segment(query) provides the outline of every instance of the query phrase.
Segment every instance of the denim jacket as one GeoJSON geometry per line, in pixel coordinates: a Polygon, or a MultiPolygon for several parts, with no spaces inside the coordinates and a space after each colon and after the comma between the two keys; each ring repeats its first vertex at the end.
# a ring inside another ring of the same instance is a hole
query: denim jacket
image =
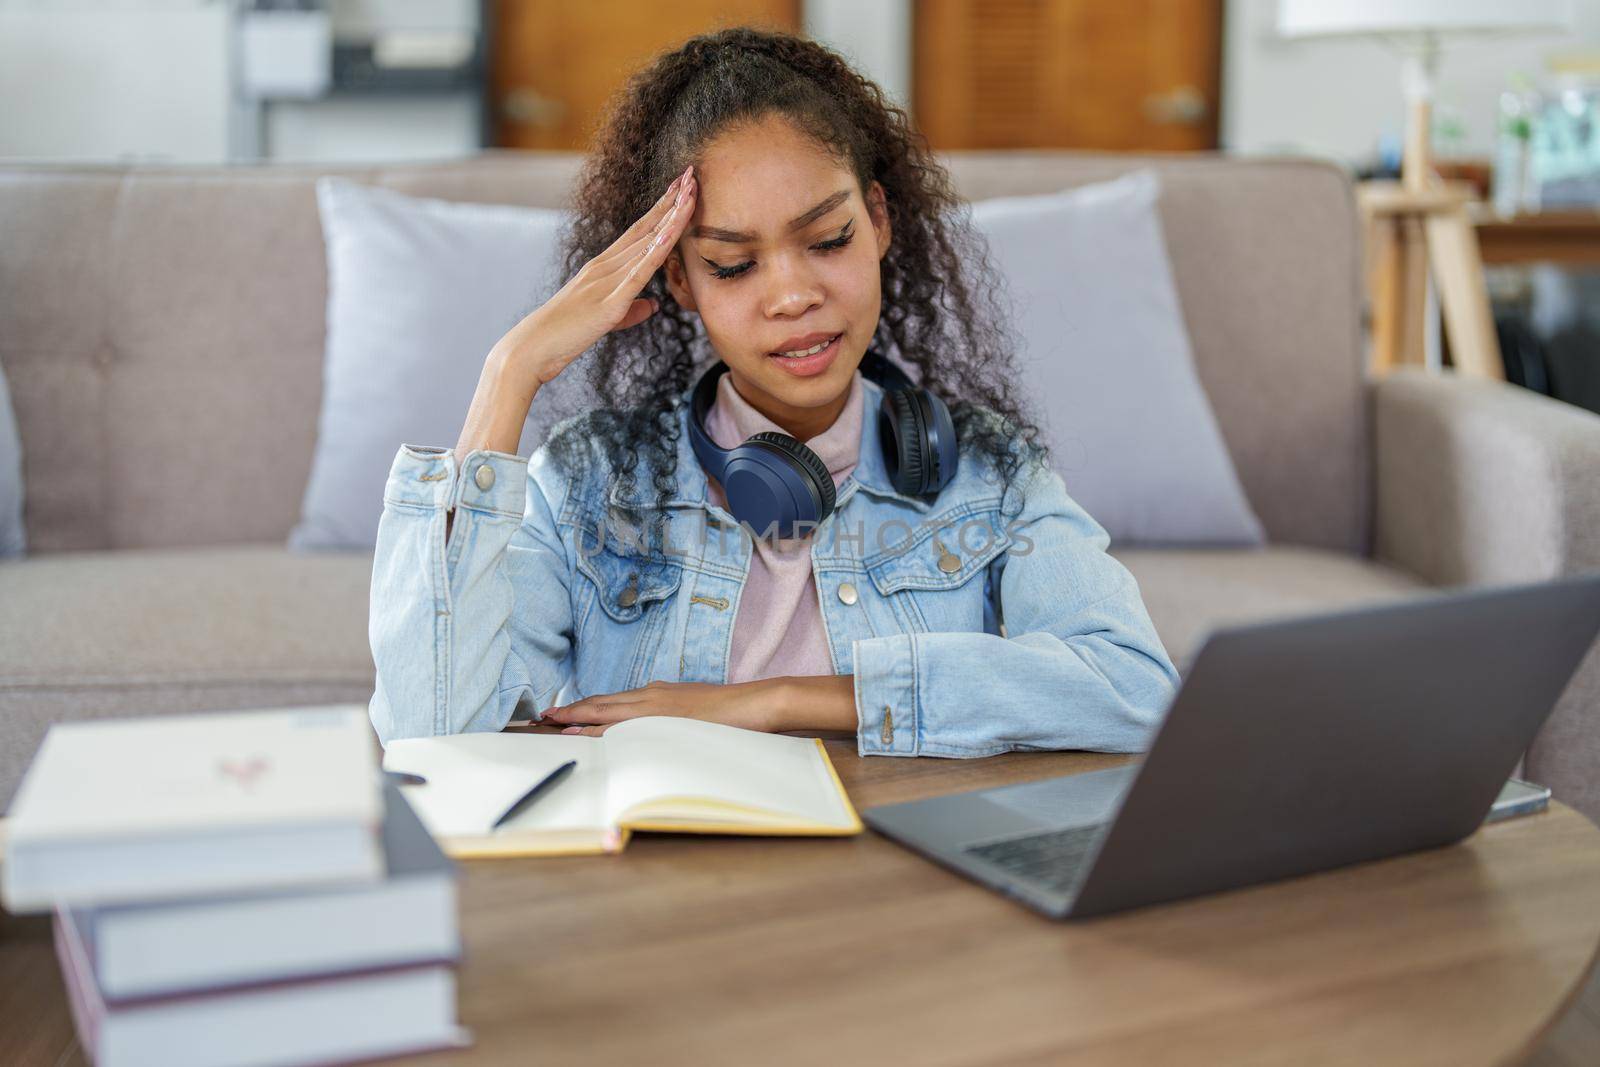
{"type": "MultiPolygon", "coordinates": [[[[488,450],[472,451],[459,472],[451,449],[402,445],[388,475],[374,558],[369,635],[377,674],[369,712],[381,740],[496,729],[581,697],[642,687],[652,680],[726,682],[735,615],[754,549],[750,530],[708,499],[706,474],[688,444],[688,391],[675,402],[679,433],[676,483],[664,538],[635,537],[655,507],[655,489],[643,475],[631,496],[597,464],[575,485],[542,446],[529,460],[488,450]],[[602,496],[641,515],[633,528],[606,522],[602,496]],[[447,542],[446,510],[456,510],[447,542]]],[[[1178,675],[1151,623],[1133,575],[1109,553],[1106,531],[1070,498],[1060,477],[1040,462],[1023,469],[1027,500],[1021,512],[1002,516],[998,471],[964,449],[956,477],[932,500],[902,495],[892,487],[878,438],[876,413],[883,387],[863,378],[865,409],[856,468],[839,487],[835,511],[811,533],[809,552],[834,673],[853,673],[859,754],[970,757],[1037,748],[1142,751],[1174,691],[1178,675]]],[[[572,429],[581,415],[554,427],[552,434],[572,429]]]]}

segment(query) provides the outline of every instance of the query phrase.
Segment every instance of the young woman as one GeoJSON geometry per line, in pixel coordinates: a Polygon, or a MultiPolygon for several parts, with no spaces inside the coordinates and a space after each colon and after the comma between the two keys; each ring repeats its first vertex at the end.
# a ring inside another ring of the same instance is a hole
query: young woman
{"type": "Polygon", "coordinates": [[[374,563],[370,636],[378,676],[370,712],[381,739],[500,729],[517,717],[592,735],[639,715],[683,715],[762,731],[853,732],[861,754],[981,756],[1013,749],[1140,750],[1178,680],[1129,572],[1109,554],[1106,532],[1069,497],[1010,389],[1015,378],[982,244],[963,220],[948,178],[898,108],[835,53],[805,38],[741,28],[695,37],[635,75],[618,97],[581,172],[565,248],[567,283],[493,347],[455,450],[402,446],[390,473],[374,563]],[[560,422],[528,462],[513,454],[537,393],[584,354],[597,408],[560,422]]]}

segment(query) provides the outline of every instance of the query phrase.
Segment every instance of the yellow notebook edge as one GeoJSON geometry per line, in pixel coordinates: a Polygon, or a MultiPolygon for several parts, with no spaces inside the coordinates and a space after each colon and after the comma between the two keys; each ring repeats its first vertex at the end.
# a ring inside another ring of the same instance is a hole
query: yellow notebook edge
{"type": "Polygon", "coordinates": [[[524,838],[497,839],[491,836],[437,837],[436,841],[447,856],[453,859],[473,859],[594,855],[619,853],[625,849],[631,834],[631,829],[623,825],[593,844],[552,845],[539,843],[536,839],[524,838]],[[615,847],[607,847],[606,836],[615,836],[615,847]]]}
{"type": "Polygon", "coordinates": [[[830,778],[851,820],[851,833],[858,834],[864,831],[864,827],[854,806],[842,782],[821,738],[813,738],[819,754],[829,773],[830,778]]]}
{"type": "Polygon", "coordinates": [[[793,827],[754,827],[747,823],[680,823],[668,821],[651,822],[631,822],[625,825],[625,829],[642,832],[662,832],[684,834],[728,834],[740,836],[852,836],[860,833],[860,828],[830,827],[815,824],[793,827]]]}

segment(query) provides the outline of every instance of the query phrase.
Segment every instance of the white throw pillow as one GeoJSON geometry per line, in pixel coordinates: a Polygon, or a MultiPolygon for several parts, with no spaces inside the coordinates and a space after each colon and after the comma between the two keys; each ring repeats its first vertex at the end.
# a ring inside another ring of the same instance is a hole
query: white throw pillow
{"type": "Polygon", "coordinates": [[[1263,528],[1250,507],[1197,374],[1158,215],[1159,178],[1147,168],[1107,181],[1052,194],[989,199],[972,205],[973,224],[986,237],[1014,309],[1024,394],[1034,400],[1058,470],[1069,492],[1119,543],[1260,545],[1265,541],[1263,528]]]}
{"type": "Polygon", "coordinates": [[[21,446],[3,368],[0,368],[0,558],[20,557],[25,554],[26,542],[23,515],[23,497],[24,487],[21,458],[21,446]]]}
{"type": "MultiPolygon", "coordinates": [[[[294,549],[371,548],[375,541],[386,477],[400,444],[455,446],[486,358],[496,340],[558,289],[558,239],[565,211],[462,203],[415,197],[326,177],[316,185],[328,261],[327,336],[318,438],[300,521],[288,539],[294,549]]],[[[518,454],[529,455],[548,406],[536,400],[518,454]]]]}

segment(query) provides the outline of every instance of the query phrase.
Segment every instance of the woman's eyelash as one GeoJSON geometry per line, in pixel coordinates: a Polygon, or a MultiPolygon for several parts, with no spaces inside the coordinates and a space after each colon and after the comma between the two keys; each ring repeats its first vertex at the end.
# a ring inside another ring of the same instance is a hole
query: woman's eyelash
{"type": "MultiPolygon", "coordinates": [[[[844,247],[850,243],[854,236],[853,219],[845,228],[839,237],[824,241],[812,246],[816,250],[826,252],[835,251],[844,247]]],[[[754,264],[747,262],[729,267],[722,267],[712,264],[711,274],[720,279],[731,279],[744,273],[754,264]]]]}

